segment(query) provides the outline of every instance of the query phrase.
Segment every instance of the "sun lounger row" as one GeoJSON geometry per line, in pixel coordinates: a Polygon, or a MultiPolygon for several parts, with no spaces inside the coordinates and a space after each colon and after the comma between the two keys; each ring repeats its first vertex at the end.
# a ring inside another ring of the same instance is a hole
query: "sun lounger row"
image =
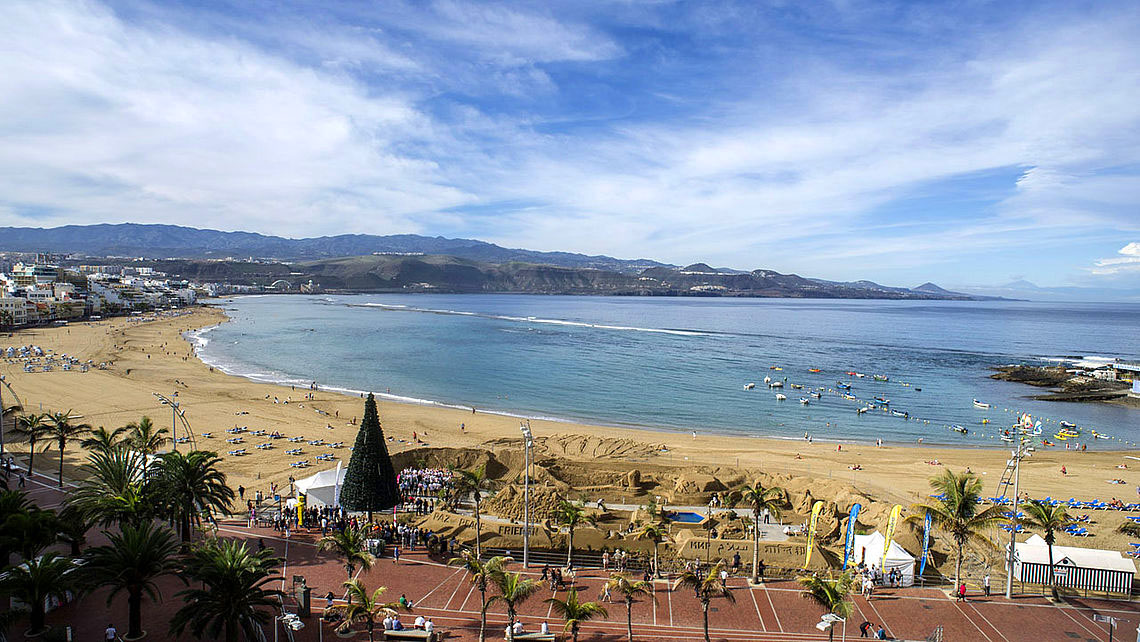
{"type": "Polygon", "coordinates": [[[229,456],[241,456],[249,453],[244,448],[228,451],[229,456]]]}
{"type": "Polygon", "coordinates": [[[335,459],[331,453],[324,453],[315,457],[315,459],[319,461],[331,461],[335,459]]]}
{"type": "Polygon", "coordinates": [[[304,451],[300,448],[293,448],[295,449],[290,449],[285,451],[286,456],[287,455],[298,455],[302,453],[304,451]]]}
{"type": "Polygon", "coordinates": [[[301,460],[290,464],[291,467],[298,468],[303,468],[309,466],[309,462],[306,460],[301,460]]]}

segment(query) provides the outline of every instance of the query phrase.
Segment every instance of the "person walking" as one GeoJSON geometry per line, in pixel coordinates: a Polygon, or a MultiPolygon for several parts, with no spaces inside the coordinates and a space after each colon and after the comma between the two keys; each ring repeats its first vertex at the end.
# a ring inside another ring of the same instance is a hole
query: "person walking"
{"type": "Polygon", "coordinates": [[[863,638],[869,638],[869,634],[870,630],[874,627],[874,624],[866,620],[859,625],[860,637],[863,638]]]}
{"type": "Polygon", "coordinates": [[[983,579],[983,587],[985,596],[989,597],[991,593],[990,576],[987,572],[983,579]]]}
{"type": "Polygon", "coordinates": [[[958,588],[957,597],[958,601],[966,601],[966,596],[967,590],[966,585],[963,581],[958,588]]]}
{"type": "Polygon", "coordinates": [[[112,623],[109,623],[106,628],[104,634],[104,639],[109,642],[113,642],[119,639],[117,632],[117,630],[112,623]]]}

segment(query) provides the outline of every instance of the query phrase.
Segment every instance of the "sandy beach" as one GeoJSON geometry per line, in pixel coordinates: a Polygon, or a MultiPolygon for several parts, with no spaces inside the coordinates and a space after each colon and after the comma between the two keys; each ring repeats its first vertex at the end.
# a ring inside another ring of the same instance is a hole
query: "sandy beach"
{"type": "MultiPolygon", "coordinates": [[[[225,458],[225,468],[233,484],[253,489],[325,468],[312,457],[328,451],[346,461],[357,430],[351,422],[362,412],[362,401],[357,397],[318,390],[313,401],[304,398],[311,391],[255,382],[214,371],[196,359],[182,332],[226,321],[218,309],[200,308],[180,317],[146,322],[123,318],[27,331],[0,338],[0,345],[36,345],[85,360],[114,362],[107,370],[24,373],[17,363],[0,362],[1,370],[28,409],[73,410],[94,426],[118,427],[147,414],[161,426],[170,426],[171,414],[152,394],[177,395],[192,426],[199,447],[225,453],[232,448],[224,431],[235,426],[282,431],[286,436],[346,443],[341,450],[278,441],[272,450],[255,450],[259,439],[246,437],[247,456],[225,458]],[[318,464],[303,472],[288,466],[299,458],[318,464]],[[285,455],[288,447],[303,447],[302,456],[285,455]]],[[[558,454],[587,459],[624,441],[642,446],[628,451],[633,459],[651,458],[659,465],[728,467],[799,474],[848,481],[863,490],[902,501],[927,493],[927,480],[943,466],[958,469],[969,467],[987,481],[987,494],[995,490],[1005,463],[1006,451],[995,449],[848,445],[838,452],[834,444],[640,430],[534,420],[531,425],[536,437],[578,436],[582,445],[558,454]]],[[[1039,451],[1022,466],[1021,485],[1030,495],[1131,500],[1137,482],[1131,470],[1116,467],[1140,462],[1124,458],[1132,452],[1039,451]],[[1125,485],[1107,483],[1119,477],[1125,485]]],[[[519,439],[519,419],[499,415],[383,401],[380,410],[386,435],[393,437],[392,452],[415,448],[413,437],[432,447],[477,447],[519,439]]],[[[83,455],[78,446],[66,455],[69,469],[81,462],[83,455]]],[[[43,468],[57,463],[55,451],[39,459],[43,468]]],[[[22,443],[11,446],[19,453],[22,443]]]]}

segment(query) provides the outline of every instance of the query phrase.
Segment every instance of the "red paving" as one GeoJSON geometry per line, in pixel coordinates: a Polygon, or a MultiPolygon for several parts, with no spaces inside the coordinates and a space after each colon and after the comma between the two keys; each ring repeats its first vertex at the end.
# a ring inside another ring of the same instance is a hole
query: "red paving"
{"type": "MultiPolygon", "coordinates": [[[[1109,639],[1105,625],[1091,622],[1093,612],[1118,618],[1117,639],[1133,639],[1140,620],[1140,603],[1076,598],[1056,607],[1040,596],[973,598],[965,603],[955,602],[936,589],[879,590],[870,602],[860,596],[855,599],[856,612],[846,631],[849,638],[858,638],[857,624],[865,619],[886,625],[888,632],[897,638],[923,640],[940,624],[946,641],[1010,642],[1017,640],[1075,640],[1104,642],[1109,639]]],[[[384,557],[371,570],[358,575],[368,587],[388,586],[387,597],[394,601],[403,593],[416,604],[415,613],[430,616],[449,640],[477,640],[479,596],[462,572],[427,557],[421,552],[404,552],[399,565],[384,557]]],[[[710,607],[710,629],[713,640],[752,642],[826,641],[814,627],[822,611],[802,598],[794,581],[776,581],[751,589],[741,577],[729,580],[736,600],[716,599],[710,607]]],[[[297,534],[287,543],[270,530],[245,528],[244,523],[223,523],[220,536],[250,539],[255,546],[259,537],[286,559],[280,588],[288,589],[294,575],[303,575],[312,590],[314,612],[319,614],[328,590],[340,594],[347,571],[334,557],[315,551],[315,535],[297,534]]],[[[656,602],[641,599],[633,607],[634,634],[637,640],[701,640],[701,609],[691,590],[671,591],[668,581],[654,581],[656,602]]],[[[119,596],[107,607],[105,590],[88,596],[49,615],[49,622],[57,626],[72,624],[75,642],[99,641],[106,623],[113,622],[125,633],[125,596],[119,596]]],[[[174,594],[184,586],[175,578],[167,578],[159,584],[166,601],[158,604],[144,601],[144,626],[150,633],[149,640],[173,640],[168,631],[170,618],[180,605],[174,594]]],[[[625,639],[625,604],[614,602],[605,620],[584,624],[580,639],[616,641],[625,639]]],[[[554,594],[545,588],[520,608],[520,618],[531,632],[545,619],[555,632],[562,627],[544,600],[554,594]]],[[[583,599],[598,600],[604,573],[598,569],[581,572],[576,584],[583,599]]],[[[340,639],[314,616],[307,619],[305,628],[293,637],[298,642],[340,639]]],[[[502,639],[506,618],[502,605],[493,605],[488,617],[488,640],[502,639]]],[[[56,490],[35,489],[34,496],[48,506],[60,496],[56,490]]],[[[285,606],[291,612],[297,605],[287,596],[285,606]]],[[[556,595],[565,599],[566,590],[556,595]]]]}

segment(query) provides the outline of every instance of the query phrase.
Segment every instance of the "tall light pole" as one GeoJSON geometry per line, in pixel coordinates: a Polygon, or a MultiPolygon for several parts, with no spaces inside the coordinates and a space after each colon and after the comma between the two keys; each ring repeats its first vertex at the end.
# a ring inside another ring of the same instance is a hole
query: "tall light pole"
{"type": "Polygon", "coordinates": [[[1014,470],[1014,498],[1012,511],[1010,543],[1007,558],[1006,599],[1012,599],[1013,577],[1014,572],[1016,535],[1018,524],[1017,516],[1019,505],[1019,481],[1020,463],[1024,453],[1023,449],[1026,436],[1025,432],[1031,432],[1033,427],[1030,415],[1022,415],[1019,419],[1016,429],[1016,450],[1012,453],[1014,470]]]}
{"type": "Polygon", "coordinates": [[[0,374],[0,457],[3,457],[5,445],[4,436],[4,411],[5,409],[3,403],[3,389],[5,385],[5,376],[0,374]]]}
{"type": "Polygon", "coordinates": [[[163,405],[169,405],[172,409],[172,422],[171,437],[173,445],[173,450],[177,453],[177,446],[178,442],[176,432],[180,412],[179,407],[179,403],[170,398],[158,393],[152,393],[163,405]]]}
{"type": "Polygon", "coordinates": [[[523,543],[523,568],[529,568],[529,542],[530,520],[530,477],[529,473],[533,440],[533,435],[530,428],[529,420],[526,420],[520,424],[520,429],[524,436],[524,520],[523,543]]]}

